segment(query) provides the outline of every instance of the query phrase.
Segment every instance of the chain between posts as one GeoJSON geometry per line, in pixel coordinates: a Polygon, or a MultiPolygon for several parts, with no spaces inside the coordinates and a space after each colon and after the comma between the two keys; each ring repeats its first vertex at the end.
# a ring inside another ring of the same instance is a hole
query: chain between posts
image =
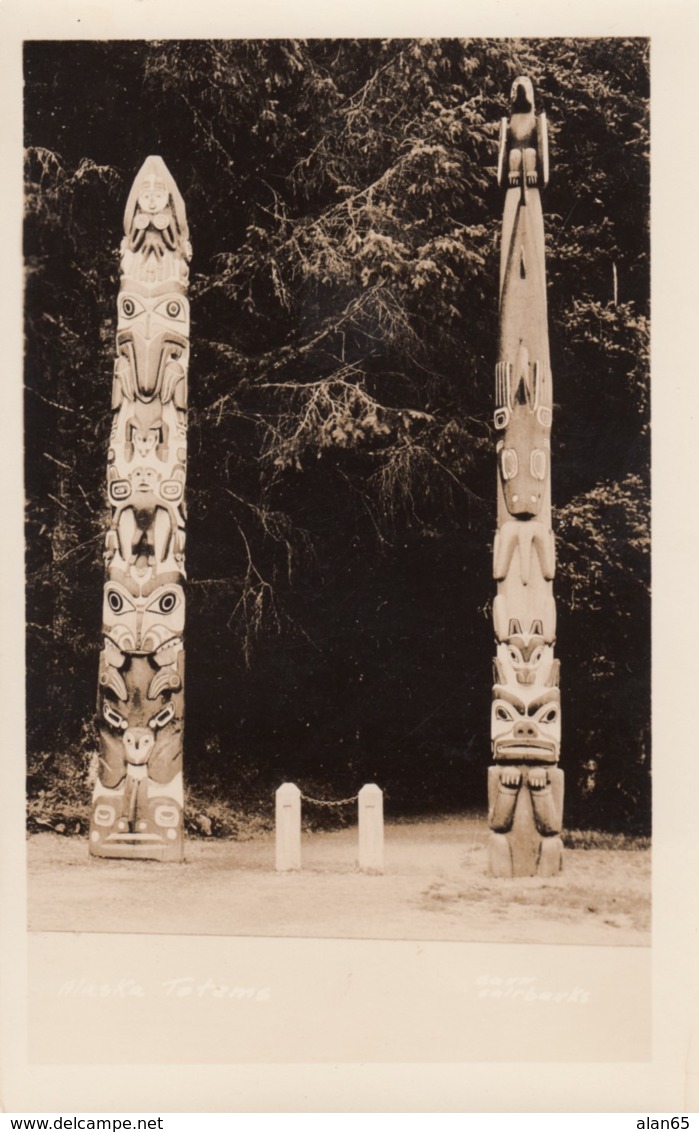
{"type": "Polygon", "coordinates": [[[313,798],[301,792],[300,795],[302,801],[322,807],[335,808],[350,804],[358,801],[359,794],[349,798],[332,801],[330,800],[324,800],[313,798]]]}

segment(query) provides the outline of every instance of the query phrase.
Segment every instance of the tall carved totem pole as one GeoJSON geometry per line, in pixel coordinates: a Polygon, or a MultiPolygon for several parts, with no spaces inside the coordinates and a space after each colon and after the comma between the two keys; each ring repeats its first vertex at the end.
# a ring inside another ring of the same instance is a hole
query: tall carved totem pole
{"type": "Polygon", "coordinates": [[[188,263],[191,256],[184,202],[161,157],[150,156],[137,175],[125,211],[112,402],[112,425],[108,451],[107,484],[111,516],[105,547],[106,575],[103,603],[103,649],[100,656],[98,698],[100,764],[92,802],[89,849],[94,856],[180,860],[184,859],[182,749],[184,714],[184,573],[187,376],[189,351],[188,263]]]}
{"type": "Polygon", "coordinates": [[[557,767],[561,737],[559,663],[554,657],[556,614],[553,587],[555,552],[551,520],[550,440],[553,405],[547,322],[544,232],[540,190],[549,180],[546,115],[535,116],[532,82],[521,76],[512,85],[511,117],[501,122],[497,180],[505,190],[500,259],[500,324],[494,424],[498,434],[497,519],[493,571],[498,588],[493,607],[496,648],[491,726],[493,765],[488,771],[490,871],[497,876],[551,875],[560,871],[562,859],[563,772],[557,767]]]}

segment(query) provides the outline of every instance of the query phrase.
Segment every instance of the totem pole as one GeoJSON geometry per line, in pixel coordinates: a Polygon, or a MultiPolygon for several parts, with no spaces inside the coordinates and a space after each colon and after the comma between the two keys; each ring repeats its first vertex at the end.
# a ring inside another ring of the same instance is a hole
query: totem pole
{"type": "Polygon", "coordinates": [[[184,853],[182,751],[184,704],[184,572],[187,375],[189,350],[188,263],[191,256],[184,202],[161,157],[150,156],[137,175],[125,211],[112,402],[112,423],[108,454],[107,483],[111,517],[105,545],[106,576],[103,604],[103,647],[100,657],[98,697],[99,769],[92,801],[90,852],[96,856],[181,861],[184,853]]]}
{"type": "Polygon", "coordinates": [[[505,189],[500,266],[500,326],[494,426],[498,433],[497,522],[493,568],[497,589],[493,610],[496,649],[491,726],[493,765],[488,773],[490,870],[498,877],[556,874],[562,861],[563,772],[557,767],[561,736],[559,663],[554,657],[556,613],[553,591],[555,552],[551,520],[550,447],[552,415],[552,384],[548,343],[544,232],[540,193],[548,179],[546,115],[535,116],[532,82],[521,76],[512,85],[511,117],[501,122],[497,181],[505,189]]]}

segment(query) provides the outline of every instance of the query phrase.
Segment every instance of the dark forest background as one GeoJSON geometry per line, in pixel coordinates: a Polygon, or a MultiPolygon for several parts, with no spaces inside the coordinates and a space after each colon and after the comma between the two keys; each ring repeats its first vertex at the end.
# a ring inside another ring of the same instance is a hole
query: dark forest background
{"type": "Polygon", "coordinates": [[[214,832],[226,832],[225,806],[243,813],[272,813],[272,790],[289,778],[313,796],[346,797],[371,780],[386,790],[388,814],[485,807],[491,684],[495,454],[491,428],[497,331],[498,235],[503,198],[495,183],[498,127],[516,74],[529,74],[549,123],[552,172],[544,203],[555,412],[552,463],[558,562],[557,581],[567,826],[647,833],[650,823],[648,42],[643,40],[348,40],[37,42],[25,44],[26,218],[26,440],[29,795],[35,822],[70,832],[82,828],[89,796],[106,522],[105,473],[123,209],[135,174],[148,153],[163,156],[186,201],[194,249],[189,421],[186,776],[192,813],[207,813],[214,832]]]}

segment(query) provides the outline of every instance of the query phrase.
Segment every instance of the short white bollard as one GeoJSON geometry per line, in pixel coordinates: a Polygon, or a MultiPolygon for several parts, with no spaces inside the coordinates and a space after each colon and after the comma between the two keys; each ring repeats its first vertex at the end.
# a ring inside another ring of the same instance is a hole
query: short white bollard
{"type": "Polygon", "coordinates": [[[275,866],[277,871],[292,871],[301,869],[301,792],[294,783],[285,783],[276,791],[275,814],[276,842],[275,847],[275,866]]]}
{"type": "Polygon", "coordinates": [[[365,872],[377,874],[383,873],[384,865],[383,792],[376,784],[367,784],[359,791],[358,798],[359,860],[359,869],[365,872]]]}

